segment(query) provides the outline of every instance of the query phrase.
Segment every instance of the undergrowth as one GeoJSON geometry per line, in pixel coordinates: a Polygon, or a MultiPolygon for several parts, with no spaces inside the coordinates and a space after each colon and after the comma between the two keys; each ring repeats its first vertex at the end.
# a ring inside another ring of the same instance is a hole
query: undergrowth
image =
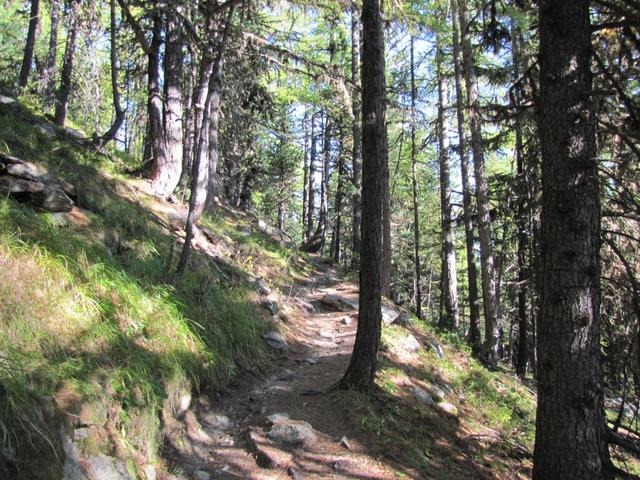
{"type": "MultiPolygon", "coordinates": [[[[60,215],[39,212],[8,199],[0,199],[0,446],[16,465],[12,469],[0,461],[0,474],[32,479],[59,478],[64,458],[56,425],[91,427],[81,446],[88,453],[114,453],[125,458],[130,469],[157,460],[161,442],[159,430],[162,409],[173,409],[184,391],[220,388],[233,374],[237,365],[258,365],[265,357],[261,335],[266,327],[264,314],[251,301],[252,295],[247,285],[220,274],[207,256],[195,252],[180,285],[171,284],[171,253],[176,239],[132,196],[122,171],[126,164],[54,137],[41,126],[49,124],[33,108],[0,106],[0,149],[29,161],[42,162],[78,188],[78,202],[86,211],[78,221],[68,222],[60,215]]],[[[262,235],[243,234],[257,257],[268,244],[271,267],[289,273],[290,251],[270,244],[262,235]]],[[[207,223],[235,236],[242,225],[234,224],[228,214],[210,218],[207,223]]],[[[237,262],[260,263],[243,256],[237,262]]]]}

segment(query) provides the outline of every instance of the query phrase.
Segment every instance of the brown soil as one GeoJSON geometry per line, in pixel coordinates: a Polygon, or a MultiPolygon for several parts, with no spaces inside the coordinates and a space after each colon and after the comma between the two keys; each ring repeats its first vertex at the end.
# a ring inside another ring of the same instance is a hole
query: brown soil
{"type": "Polygon", "coordinates": [[[285,332],[289,346],[285,352],[273,354],[267,376],[246,371],[237,377],[227,390],[218,394],[216,399],[201,397],[181,422],[182,427],[167,436],[168,455],[188,477],[198,470],[208,472],[212,478],[237,479],[323,478],[330,479],[398,479],[395,469],[380,459],[382,454],[364,446],[372,444],[363,434],[350,428],[349,413],[339,405],[339,396],[330,392],[345,370],[352,350],[356,327],[355,317],[348,326],[342,323],[343,318],[356,312],[338,312],[319,301],[327,293],[358,298],[355,285],[340,282],[338,272],[330,266],[319,264],[310,280],[286,288],[287,323],[281,324],[280,329],[285,332]],[[293,420],[305,421],[312,425],[318,436],[318,441],[310,447],[303,448],[270,441],[267,435],[269,428],[267,416],[276,413],[285,413],[293,420]],[[315,310],[308,313],[296,299],[312,304],[315,310]],[[220,416],[228,417],[229,425],[221,425],[220,416]]]}

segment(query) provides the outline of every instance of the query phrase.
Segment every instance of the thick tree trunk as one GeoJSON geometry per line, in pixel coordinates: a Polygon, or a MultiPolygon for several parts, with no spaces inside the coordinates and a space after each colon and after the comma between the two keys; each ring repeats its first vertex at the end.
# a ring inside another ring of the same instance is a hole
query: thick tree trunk
{"type": "Polygon", "coordinates": [[[46,59],[44,67],[42,71],[40,88],[43,93],[44,98],[47,105],[51,106],[55,99],[55,86],[56,66],[57,52],[58,36],[60,13],[60,0],[51,0],[50,25],[49,45],[46,59]]]}
{"type": "Polygon", "coordinates": [[[147,55],[148,59],[148,135],[147,140],[151,157],[144,160],[152,159],[152,168],[151,177],[153,190],[158,195],[163,196],[167,195],[164,183],[166,171],[171,168],[168,159],[163,124],[163,103],[160,85],[160,54],[162,39],[162,19],[157,5],[154,5],[152,37],[147,55]]]}
{"type": "Polygon", "coordinates": [[[382,217],[382,242],[383,240],[382,251],[381,291],[383,296],[391,298],[392,268],[392,249],[391,226],[391,198],[389,180],[388,147],[386,135],[384,139],[385,144],[383,151],[384,156],[383,169],[383,194],[382,217]]]}
{"type": "Polygon", "coordinates": [[[116,0],[110,0],[110,41],[111,45],[110,58],[111,80],[113,103],[115,114],[114,120],[108,131],[95,141],[97,148],[101,148],[109,142],[115,139],[118,132],[124,121],[126,111],[121,107],[119,84],[118,80],[119,70],[119,62],[117,40],[116,0]]]}
{"type": "Polygon", "coordinates": [[[54,122],[60,126],[65,126],[68,112],[68,103],[70,94],[73,69],[73,63],[75,54],[77,39],[77,32],[79,24],[79,18],[80,0],[70,0],[68,10],[68,29],[62,68],[60,84],[57,94],[54,122]]]}
{"type": "Polygon", "coordinates": [[[183,142],[182,165],[182,171],[179,185],[186,186],[188,182],[189,175],[192,169],[193,150],[194,146],[196,101],[195,94],[195,82],[198,76],[197,62],[192,55],[190,59],[191,65],[186,84],[185,90],[186,95],[183,100],[185,107],[183,126],[183,142]]]}
{"type": "MultiPolygon", "coordinates": [[[[180,180],[183,164],[183,115],[182,92],[183,50],[181,25],[175,13],[168,13],[166,17],[166,43],[164,61],[164,122],[163,126],[166,164],[162,167],[158,162],[153,176],[154,184],[154,191],[161,196],[167,196],[173,193],[180,180]]],[[[181,10],[180,6],[176,6],[179,12],[181,10]]]]}
{"type": "Polygon", "coordinates": [[[354,271],[359,268],[360,260],[361,230],[362,158],[362,128],[360,82],[361,27],[357,4],[352,0],[351,7],[351,79],[355,87],[352,97],[352,106],[353,122],[352,129],[353,143],[352,160],[354,193],[352,199],[353,206],[352,239],[352,256],[351,267],[354,271]]]}
{"type": "Polygon", "coordinates": [[[460,55],[459,28],[458,17],[455,10],[452,14],[453,38],[453,51],[455,75],[457,126],[459,144],[458,151],[460,160],[463,197],[463,217],[465,229],[465,238],[468,284],[469,314],[469,326],[468,341],[474,354],[478,354],[480,350],[481,335],[480,328],[480,319],[479,298],[477,286],[477,271],[475,262],[473,213],[471,189],[469,179],[469,169],[464,128],[465,122],[460,55]]]}
{"type": "Polygon", "coordinates": [[[36,38],[39,24],[39,10],[40,0],[31,0],[31,5],[28,32],[23,57],[18,84],[19,89],[22,90],[27,84],[33,62],[33,58],[36,38]]]}
{"type": "MultiPolygon", "coordinates": [[[[219,55],[215,62],[210,81],[210,90],[211,92],[209,112],[209,151],[208,155],[209,169],[209,176],[207,188],[207,196],[206,207],[209,211],[218,201],[219,189],[218,163],[219,159],[219,123],[221,103],[223,70],[223,56],[219,55]]],[[[228,25],[224,30],[228,30],[228,25]]]]}
{"type": "Polygon", "coordinates": [[[415,302],[415,311],[418,319],[422,319],[422,301],[421,278],[420,245],[419,211],[418,200],[417,158],[416,131],[417,114],[416,109],[416,104],[417,90],[415,78],[414,37],[412,36],[410,40],[410,65],[411,87],[411,151],[412,173],[413,222],[414,236],[413,249],[414,271],[413,287],[415,302]]]}
{"type": "Polygon", "coordinates": [[[600,349],[600,193],[596,158],[595,125],[592,98],[590,4],[588,0],[563,1],[557,0],[542,0],[540,4],[539,26],[540,36],[540,81],[539,126],[543,173],[542,220],[543,283],[538,336],[538,395],[533,480],[559,479],[568,480],[600,480],[612,477],[607,440],[600,349]]]}
{"type": "Polygon", "coordinates": [[[374,385],[381,330],[381,260],[380,253],[382,246],[381,230],[380,225],[384,184],[383,174],[387,147],[385,117],[385,80],[384,33],[379,0],[364,0],[362,13],[363,33],[362,93],[363,121],[363,178],[362,239],[361,250],[359,320],[353,354],[347,370],[341,382],[342,386],[362,391],[370,391],[374,385]]]}
{"type": "Polygon", "coordinates": [[[446,78],[442,72],[443,54],[440,35],[438,35],[436,51],[438,98],[437,132],[439,143],[439,149],[441,216],[441,235],[442,257],[441,282],[442,300],[440,311],[439,328],[455,331],[458,326],[459,318],[455,247],[455,239],[453,229],[451,199],[450,172],[449,143],[448,131],[449,125],[446,111],[448,107],[448,86],[446,78]]]}
{"type": "Polygon", "coordinates": [[[498,361],[498,351],[499,328],[496,279],[488,195],[488,184],[485,170],[480,111],[478,93],[478,86],[471,43],[466,0],[458,0],[459,6],[459,17],[461,29],[461,43],[463,58],[464,73],[467,90],[467,106],[471,135],[471,143],[476,183],[476,195],[478,230],[479,234],[481,257],[481,271],[485,327],[484,360],[492,366],[498,361]]]}

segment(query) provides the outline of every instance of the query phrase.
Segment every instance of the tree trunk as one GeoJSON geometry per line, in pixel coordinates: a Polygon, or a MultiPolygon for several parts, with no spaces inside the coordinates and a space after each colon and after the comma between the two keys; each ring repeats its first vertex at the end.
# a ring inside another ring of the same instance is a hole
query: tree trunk
{"type": "Polygon", "coordinates": [[[468,284],[469,314],[469,325],[468,341],[474,354],[479,354],[481,340],[480,323],[479,300],[477,285],[477,271],[475,259],[472,196],[469,180],[469,169],[464,128],[465,122],[460,55],[459,28],[458,17],[455,10],[452,14],[453,40],[453,52],[455,77],[457,125],[459,143],[458,152],[460,160],[463,197],[463,217],[465,229],[465,238],[468,284]]]}
{"type": "Polygon", "coordinates": [[[461,31],[461,42],[465,80],[467,89],[467,106],[471,135],[471,143],[476,184],[477,217],[481,256],[481,267],[483,302],[485,326],[484,360],[492,366],[498,361],[498,351],[499,327],[495,267],[494,261],[488,193],[488,184],[485,169],[477,79],[475,71],[475,63],[471,43],[466,0],[458,0],[461,31]]]}
{"type": "Polygon", "coordinates": [[[354,92],[352,96],[352,108],[353,120],[352,131],[353,141],[352,162],[354,191],[352,201],[353,205],[352,234],[352,259],[351,268],[355,270],[359,268],[361,237],[361,229],[362,159],[362,128],[360,82],[361,26],[357,4],[352,0],[351,5],[351,79],[354,85],[354,92]]]}
{"type": "Polygon", "coordinates": [[[55,80],[57,53],[58,36],[60,12],[60,0],[51,0],[50,27],[49,46],[45,63],[41,77],[41,90],[46,103],[49,107],[53,104],[55,97],[55,80]]]}
{"type": "Polygon", "coordinates": [[[440,310],[439,327],[447,330],[454,331],[458,328],[459,318],[455,247],[455,239],[453,230],[451,199],[449,144],[448,129],[449,125],[446,110],[448,106],[448,86],[446,78],[442,72],[443,54],[440,35],[438,33],[437,38],[436,54],[438,95],[438,107],[437,130],[439,142],[439,149],[441,216],[441,234],[442,256],[441,283],[442,301],[440,310]]]}
{"type": "Polygon", "coordinates": [[[68,12],[68,30],[62,67],[60,85],[57,94],[57,98],[54,119],[55,124],[64,127],[66,123],[68,108],[68,104],[71,88],[71,84],[73,69],[73,64],[77,40],[77,32],[79,21],[80,0],[70,0],[68,12]]]}
{"type": "Polygon", "coordinates": [[[384,139],[385,144],[383,151],[384,160],[383,165],[383,184],[382,227],[382,261],[381,284],[381,289],[382,295],[391,298],[392,258],[391,220],[391,198],[389,184],[389,173],[387,136],[384,139]]]}
{"type": "MultiPolygon", "coordinates": [[[[222,89],[223,67],[224,59],[223,55],[219,55],[215,62],[211,77],[210,84],[211,95],[210,100],[211,104],[209,110],[209,151],[208,155],[209,169],[209,176],[207,188],[207,196],[206,207],[209,211],[218,200],[219,192],[218,162],[219,158],[219,122],[221,102],[222,89]]],[[[229,30],[228,23],[224,30],[229,30]]]]}
{"type": "MultiPolygon", "coordinates": [[[[302,197],[303,202],[302,209],[302,226],[303,238],[306,234],[307,219],[308,213],[308,204],[309,176],[308,172],[310,151],[309,112],[305,110],[305,115],[303,120],[304,142],[303,187],[303,193],[302,197]]],[[[304,237],[302,241],[307,240],[304,237]]]]}
{"type": "MultiPolygon", "coordinates": [[[[185,241],[176,272],[176,280],[179,281],[186,267],[190,251],[191,242],[195,232],[195,227],[205,208],[209,172],[208,151],[210,112],[214,90],[210,85],[213,80],[213,72],[218,69],[221,71],[224,51],[234,9],[231,7],[225,27],[218,45],[218,51],[214,53],[213,40],[210,38],[203,54],[199,82],[195,95],[198,100],[196,107],[196,145],[191,186],[191,193],[189,205],[189,211],[185,227],[185,241]]],[[[206,29],[208,34],[213,38],[213,25],[211,19],[208,19],[206,29]]]]}
{"type": "Polygon", "coordinates": [[[33,62],[33,58],[37,32],[39,24],[39,10],[40,0],[31,0],[31,6],[28,31],[18,83],[19,90],[22,90],[27,84],[33,62]]]}
{"type": "Polygon", "coordinates": [[[147,141],[150,148],[152,167],[151,177],[153,190],[157,195],[166,196],[165,176],[167,171],[171,167],[168,160],[163,125],[163,103],[160,86],[160,54],[162,39],[162,21],[158,6],[154,4],[152,37],[147,55],[148,59],[148,135],[147,141]]]}
{"type": "Polygon", "coordinates": [[[181,177],[179,185],[186,186],[188,182],[189,175],[192,169],[193,150],[194,146],[195,124],[195,107],[196,101],[195,94],[195,82],[197,79],[197,62],[193,55],[189,58],[191,64],[186,86],[186,96],[183,101],[185,107],[183,127],[183,140],[182,169],[181,177]]]}
{"type": "Polygon", "coordinates": [[[307,243],[311,238],[313,234],[313,223],[315,211],[315,166],[316,148],[317,148],[315,128],[316,116],[314,112],[311,116],[311,141],[309,159],[308,188],[307,215],[305,238],[305,243],[307,243]]]}
{"type": "Polygon", "coordinates": [[[323,250],[325,245],[328,219],[328,201],[329,179],[329,171],[331,155],[331,119],[327,113],[325,119],[323,149],[323,163],[321,181],[321,200],[318,223],[314,237],[314,242],[319,242],[320,250],[323,250]]]}
{"type": "Polygon", "coordinates": [[[410,65],[411,87],[411,151],[412,173],[412,196],[413,206],[414,252],[414,273],[413,286],[415,302],[415,311],[418,319],[422,319],[422,301],[421,278],[420,245],[419,211],[418,202],[417,156],[416,145],[416,125],[417,119],[416,104],[417,90],[415,78],[414,37],[412,36],[410,40],[410,65]]]}
{"type": "Polygon", "coordinates": [[[381,330],[381,259],[380,254],[382,243],[380,225],[384,184],[383,174],[387,148],[385,116],[385,69],[383,25],[379,0],[364,0],[362,13],[363,33],[362,91],[363,145],[362,238],[361,249],[359,318],[354,349],[349,366],[341,382],[342,386],[362,391],[370,391],[374,385],[381,330]]]}
{"type": "MultiPolygon", "coordinates": [[[[518,274],[517,281],[518,285],[517,296],[518,342],[518,349],[515,364],[516,373],[520,378],[524,379],[526,375],[529,352],[528,331],[529,333],[527,306],[529,276],[526,258],[528,243],[527,229],[529,222],[527,217],[529,204],[529,183],[524,165],[522,118],[518,112],[515,118],[515,144],[517,183],[517,199],[516,212],[517,234],[517,266],[518,274]]],[[[514,81],[518,81],[522,73],[522,68],[520,54],[522,46],[522,36],[518,26],[514,26],[512,30],[512,48],[514,81]]],[[[521,97],[517,88],[514,95],[515,107],[519,106],[521,97]]]]}
{"type": "Polygon", "coordinates": [[[118,81],[119,69],[119,61],[117,43],[116,0],[110,0],[110,41],[111,45],[110,52],[110,59],[111,77],[113,104],[115,113],[114,121],[108,131],[100,137],[95,142],[97,148],[102,148],[110,141],[115,139],[117,134],[123,123],[125,118],[125,111],[121,106],[119,85],[118,81]]]}
{"type": "Polygon", "coordinates": [[[340,138],[340,143],[337,159],[338,157],[336,168],[338,176],[335,198],[334,213],[334,224],[331,245],[331,257],[336,264],[340,264],[342,251],[341,248],[342,211],[343,207],[343,185],[345,172],[342,146],[343,144],[343,137],[341,131],[340,138]]]}
{"type": "Polygon", "coordinates": [[[533,479],[600,480],[612,477],[607,440],[600,348],[600,193],[596,158],[595,125],[592,98],[590,2],[586,0],[567,2],[556,0],[541,0],[539,17],[540,49],[539,55],[540,71],[539,129],[542,152],[542,229],[543,275],[541,309],[538,332],[538,394],[533,479]]]}
{"type": "MultiPolygon", "coordinates": [[[[161,168],[160,163],[156,164],[157,169],[154,175],[154,191],[163,197],[172,194],[179,183],[183,165],[183,114],[182,91],[183,51],[181,25],[175,13],[167,13],[166,18],[166,43],[164,61],[164,137],[166,164],[161,168]]],[[[180,11],[180,5],[175,6],[180,11]]]]}

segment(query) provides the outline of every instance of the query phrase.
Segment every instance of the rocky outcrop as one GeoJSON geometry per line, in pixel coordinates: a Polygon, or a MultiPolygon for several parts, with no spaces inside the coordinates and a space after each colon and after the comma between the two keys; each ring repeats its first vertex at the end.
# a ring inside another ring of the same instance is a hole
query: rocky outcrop
{"type": "Polygon", "coordinates": [[[51,173],[44,166],[33,163],[5,154],[0,154],[0,195],[10,197],[19,202],[26,203],[50,212],[68,212],[73,208],[76,195],[74,187],[51,173]]]}

